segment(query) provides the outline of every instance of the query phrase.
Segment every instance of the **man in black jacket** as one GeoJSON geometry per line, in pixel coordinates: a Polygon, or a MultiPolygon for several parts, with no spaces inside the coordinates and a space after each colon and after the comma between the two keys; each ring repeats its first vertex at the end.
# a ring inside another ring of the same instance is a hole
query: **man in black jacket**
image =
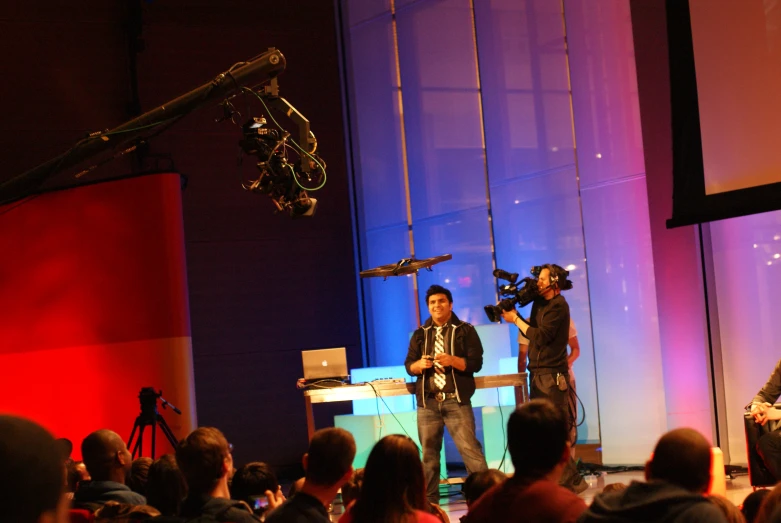
{"type": "Polygon", "coordinates": [[[711,445],[703,436],[693,429],[681,428],[669,432],[660,438],[654,450],[652,458],[645,466],[646,482],[633,481],[626,489],[597,495],[591,505],[578,519],[578,523],[622,523],[660,521],[672,523],[687,522],[726,523],[726,519],[719,509],[703,495],[708,489],[711,482],[711,445]]]}
{"type": "Polygon", "coordinates": [[[406,371],[417,378],[416,389],[419,439],[423,448],[423,463],[427,487],[427,497],[430,503],[439,504],[440,455],[445,425],[453,439],[469,473],[487,470],[487,464],[480,443],[475,434],[475,421],[470,400],[475,390],[474,374],[482,368],[483,348],[477,332],[471,324],[461,321],[452,311],[453,304],[451,291],[438,285],[433,285],[427,290],[426,299],[431,317],[413,333],[405,362],[406,371]]]}
{"type": "MultiPolygon", "coordinates": [[[[561,410],[572,428],[576,422],[571,416],[569,407],[570,383],[567,347],[569,338],[570,318],[569,306],[561,291],[571,288],[572,284],[567,280],[568,272],[556,264],[545,264],[540,270],[538,277],[538,284],[539,297],[534,301],[529,321],[524,320],[515,309],[502,313],[506,322],[515,324],[529,341],[527,369],[529,373],[530,399],[548,399],[561,410]]],[[[577,493],[587,489],[587,484],[578,473],[574,460],[570,460],[561,477],[560,484],[577,493]]],[[[525,353],[518,357],[526,357],[525,353]]]]}
{"type": "Polygon", "coordinates": [[[781,424],[777,423],[781,416],[781,410],[772,407],[781,395],[781,359],[777,364],[767,382],[752,400],[751,413],[757,423],[765,425],[770,421],[774,422],[769,426],[770,430],[759,438],[757,445],[757,449],[767,468],[777,480],[781,480],[781,429],[781,424]]]}

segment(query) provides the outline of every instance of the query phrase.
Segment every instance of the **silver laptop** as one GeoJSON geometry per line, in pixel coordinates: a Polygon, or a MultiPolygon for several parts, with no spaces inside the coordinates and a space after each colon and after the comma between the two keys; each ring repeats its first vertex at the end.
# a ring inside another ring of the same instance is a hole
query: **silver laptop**
{"type": "Polygon", "coordinates": [[[308,381],[329,378],[343,379],[349,375],[347,366],[346,353],[346,348],[336,348],[302,351],[302,355],[304,378],[308,381]]]}

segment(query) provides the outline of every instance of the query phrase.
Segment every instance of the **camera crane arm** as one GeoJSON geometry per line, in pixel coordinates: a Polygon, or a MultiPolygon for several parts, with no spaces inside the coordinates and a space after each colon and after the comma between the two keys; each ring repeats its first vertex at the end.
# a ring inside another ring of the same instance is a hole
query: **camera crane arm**
{"type": "Polygon", "coordinates": [[[272,48],[248,62],[240,62],[205,84],[157,107],[108,131],[92,133],[65,152],[30,170],[0,184],[0,205],[23,198],[35,193],[46,180],[60,171],[74,166],[81,162],[99,154],[112,150],[139,137],[149,129],[164,124],[173,123],[184,116],[210,102],[222,99],[243,87],[261,84],[275,77],[285,69],[286,63],[284,56],[276,49],[272,48]]]}

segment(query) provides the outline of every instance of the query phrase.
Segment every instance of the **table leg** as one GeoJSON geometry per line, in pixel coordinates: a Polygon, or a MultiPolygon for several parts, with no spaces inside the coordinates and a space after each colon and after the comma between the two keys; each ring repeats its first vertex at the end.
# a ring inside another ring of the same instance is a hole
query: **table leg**
{"type": "Polygon", "coordinates": [[[308,435],[310,442],[315,432],[315,426],[311,399],[307,396],[304,397],[305,401],[306,415],[308,435]]]}

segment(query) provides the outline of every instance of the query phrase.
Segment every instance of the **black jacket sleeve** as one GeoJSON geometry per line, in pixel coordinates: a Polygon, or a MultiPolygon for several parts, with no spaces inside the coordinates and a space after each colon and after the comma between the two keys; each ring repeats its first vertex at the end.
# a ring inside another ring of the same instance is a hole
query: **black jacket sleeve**
{"type": "Polygon", "coordinates": [[[483,346],[475,328],[471,325],[466,325],[465,327],[463,340],[463,346],[465,354],[466,367],[463,372],[468,373],[475,373],[481,370],[483,363],[483,346]]]}
{"type": "Polygon", "coordinates": [[[760,403],[767,402],[772,404],[776,402],[781,394],[781,361],[780,359],[767,382],[757,394],[752,401],[752,403],[760,403]]]}
{"type": "Polygon", "coordinates": [[[407,373],[411,376],[416,376],[420,374],[413,374],[410,368],[413,363],[422,357],[422,341],[423,335],[420,329],[415,331],[410,339],[410,343],[408,349],[408,353],[404,363],[407,373]]]}
{"type": "Polygon", "coordinates": [[[547,346],[551,344],[559,332],[563,322],[569,329],[569,306],[565,300],[556,300],[544,312],[542,316],[542,321],[538,323],[536,327],[529,327],[526,332],[525,336],[532,342],[536,343],[537,346],[547,346]]]}

